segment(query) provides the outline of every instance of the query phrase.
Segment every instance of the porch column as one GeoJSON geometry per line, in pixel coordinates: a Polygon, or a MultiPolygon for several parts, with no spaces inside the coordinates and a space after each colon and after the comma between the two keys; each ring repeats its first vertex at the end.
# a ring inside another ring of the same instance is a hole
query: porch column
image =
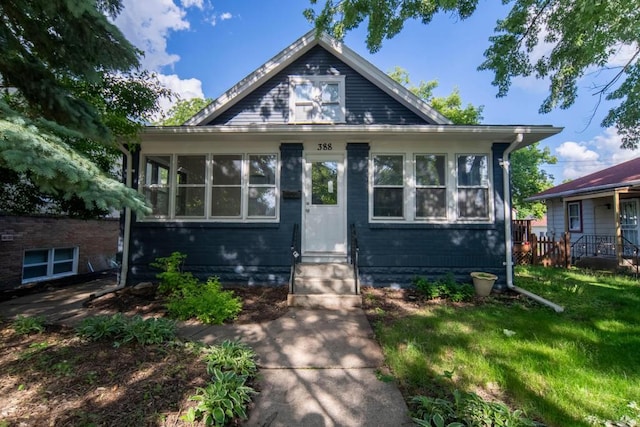
{"type": "Polygon", "coordinates": [[[613,209],[615,228],[616,250],[617,265],[620,266],[622,262],[622,251],[623,253],[622,237],[620,220],[619,203],[619,192],[615,188],[613,196],[613,209]]]}

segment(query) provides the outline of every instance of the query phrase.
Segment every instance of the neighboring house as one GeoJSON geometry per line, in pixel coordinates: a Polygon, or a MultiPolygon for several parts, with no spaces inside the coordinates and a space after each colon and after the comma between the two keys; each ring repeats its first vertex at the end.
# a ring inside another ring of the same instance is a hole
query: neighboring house
{"type": "Polygon", "coordinates": [[[572,245],[572,256],[576,259],[583,257],[601,256],[620,257],[632,255],[640,242],[639,235],[638,218],[640,194],[640,157],[554,187],[533,196],[527,200],[544,200],[547,206],[548,232],[557,236],[566,231],[570,233],[572,245]]]}
{"type": "Polygon", "coordinates": [[[148,127],[142,135],[140,150],[133,155],[133,183],[154,209],[151,215],[130,221],[128,283],[154,278],[157,272],[148,265],[156,258],[178,251],[187,254],[188,269],[203,277],[214,275],[229,283],[288,283],[292,260],[292,245],[303,263],[348,262],[357,235],[360,281],[370,285],[409,284],[417,274],[437,279],[451,272],[458,280],[469,281],[469,272],[479,270],[497,273],[503,285],[511,268],[509,193],[508,153],[558,133],[562,129],[549,126],[500,125],[457,126],[340,42],[312,31],[292,44],[210,104],[181,127],[148,127]]]}
{"type": "Polygon", "coordinates": [[[114,267],[113,263],[118,249],[118,241],[120,230],[119,220],[113,219],[85,220],[43,215],[17,216],[0,214],[0,291],[9,290],[32,285],[39,282],[47,282],[71,276],[110,269],[114,267]]]}
{"type": "Polygon", "coordinates": [[[532,233],[538,237],[545,237],[547,234],[547,216],[545,215],[541,218],[535,218],[531,219],[531,229],[532,233]]]}

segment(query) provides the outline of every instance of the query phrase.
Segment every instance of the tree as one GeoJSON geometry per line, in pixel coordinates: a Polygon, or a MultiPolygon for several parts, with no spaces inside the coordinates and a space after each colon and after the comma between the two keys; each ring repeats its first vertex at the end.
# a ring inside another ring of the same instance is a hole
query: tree
{"type": "Polygon", "coordinates": [[[541,150],[538,142],[512,153],[510,158],[512,187],[512,205],[517,211],[517,218],[521,219],[533,217],[540,218],[546,213],[546,205],[540,201],[532,202],[525,201],[526,198],[552,187],[554,177],[540,167],[544,164],[555,164],[557,160],[556,156],[552,156],[548,147],[541,150]]]}
{"type": "MultiPolygon", "coordinates": [[[[588,73],[599,71],[610,77],[605,84],[592,86],[592,90],[599,99],[618,101],[618,105],[610,110],[601,123],[602,126],[616,126],[622,138],[622,148],[637,149],[640,138],[640,0],[511,0],[512,6],[507,17],[496,22],[495,35],[490,38],[492,45],[484,52],[485,60],[478,68],[482,70],[492,70],[494,74],[493,85],[498,88],[497,96],[506,96],[513,78],[520,76],[550,79],[549,94],[540,107],[543,114],[557,107],[568,108],[575,103],[578,92],[578,81],[588,73]],[[608,65],[613,54],[625,47],[632,52],[624,64],[614,67],[608,65]],[[541,42],[548,43],[552,50],[539,58],[533,57],[534,50],[541,42]],[[614,73],[607,73],[613,67],[614,73]]],[[[311,7],[304,11],[305,16],[314,22],[318,31],[328,31],[341,40],[346,32],[355,28],[368,19],[367,47],[374,53],[381,47],[383,39],[393,37],[401,31],[406,20],[417,19],[427,25],[437,13],[446,12],[456,15],[462,21],[475,12],[479,0],[326,0],[318,13],[311,7]]],[[[309,0],[314,6],[319,0],[309,0]]]]}
{"type": "Polygon", "coordinates": [[[103,170],[88,157],[97,150],[113,153],[118,143],[131,143],[145,116],[157,110],[161,91],[142,74],[136,74],[139,53],[106,16],[114,17],[122,10],[121,0],[74,1],[4,0],[0,4],[0,82],[5,89],[5,96],[0,99],[0,167],[20,177],[25,177],[41,192],[69,200],[75,197],[83,202],[88,209],[100,209],[129,207],[141,213],[149,212],[144,201],[135,190],[128,188],[103,170]],[[149,97],[139,100],[136,94],[145,93],[149,97]]]}
{"type": "MultiPolygon", "coordinates": [[[[540,202],[526,202],[525,199],[552,186],[553,177],[540,168],[545,164],[554,164],[558,161],[550,152],[548,147],[540,150],[538,143],[526,147],[511,154],[511,160],[512,198],[513,206],[518,212],[518,219],[532,216],[539,218],[546,212],[546,206],[540,202]]],[[[424,100],[434,108],[457,124],[475,125],[481,123],[483,106],[476,107],[470,104],[463,108],[461,98],[457,89],[451,94],[445,97],[434,97],[432,91],[437,88],[438,82],[434,80],[427,82],[422,81],[416,86],[412,86],[408,72],[404,69],[397,66],[387,74],[399,83],[407,87],[410,91],[424,100]]]]}
{"type": "Polygon", "coordinates": [[[470,104],[463,108],[462,101],[458,88],[454,88],[453,92],[449,95],[445,97],[437,97],[433,96],[433,92],[438,86],[438,80],[432,80],[428,82],[420,81],[418,86],[413,86],[410,81],[408,72],[402,68],[397,66],[387,74],[396,81],[406,87],[413,93],[428,103],[435,109],[449,119],[455,124],[464,124],[468,125],[479,124],[482,119],[483,106],[476,107],[470,104]]]}
{"type": "Polygon", "coordinates": [[[192,98],[190,99],[178,100],[178,102],[170,108],[165,119],[157,122],[158,125],[165,126],[178,126],[184,124],[189,119],[212,102],[209,98],[205,99],[201,98],[192,98]]]}
{"type": "MultiPolygon", "coordinates": [[[[131,117],[149,119],[157,110],[157,97],[163,95],[168,95],[168,91],[160,86],[160,82],[146,71],[117,75],[104,75],[99,82],[92,84],[82,81],[70,82],[72,92],[91,103],[112,134],[122,142],[135,143],[141,124],[131,117]]],[[[106,215],[110,211],[105,207],[98,207],[95,202],[86,203],[79,195],[64,193],[38,185],[38,175],[28,170],[19,172],[6,167],[0,167],[0,202],[3,212],[18,215],[40,213],[63,215],[88,219],[106,215]]],[[[120,180],[118,165],[123,153],[113,144],[106,144],[82,137],[59,137],[75,151],[88,159],[107,177],[114,180],[120,180]]],[[[28,116],[32,112],[20,93],[16,91],[13,95],[5,94],[3,100],[16,111],[28,116]]]]}

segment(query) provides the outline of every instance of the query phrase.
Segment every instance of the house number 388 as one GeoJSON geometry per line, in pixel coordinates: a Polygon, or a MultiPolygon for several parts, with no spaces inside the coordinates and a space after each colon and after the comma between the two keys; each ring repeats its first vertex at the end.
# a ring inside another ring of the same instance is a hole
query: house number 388
{"type": "Polygon", "coordinates": [[[320,151],[331,151],[332,149],[332,143],[319,143],[317,147],[317,150],[320,151]]]}

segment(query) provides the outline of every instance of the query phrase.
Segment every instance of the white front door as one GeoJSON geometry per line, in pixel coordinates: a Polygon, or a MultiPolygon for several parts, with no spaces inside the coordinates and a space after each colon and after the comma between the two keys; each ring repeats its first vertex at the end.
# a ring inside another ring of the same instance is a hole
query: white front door
{"type": "Polygon", "coordinates": [[[304,198],[302,246],[303,256],[312,261],[336,261],[346,259],[347,243],[346,208],[346,201],[344,171],[344,154],[310,154],[305,157],[304,178],[304,198]]]}

